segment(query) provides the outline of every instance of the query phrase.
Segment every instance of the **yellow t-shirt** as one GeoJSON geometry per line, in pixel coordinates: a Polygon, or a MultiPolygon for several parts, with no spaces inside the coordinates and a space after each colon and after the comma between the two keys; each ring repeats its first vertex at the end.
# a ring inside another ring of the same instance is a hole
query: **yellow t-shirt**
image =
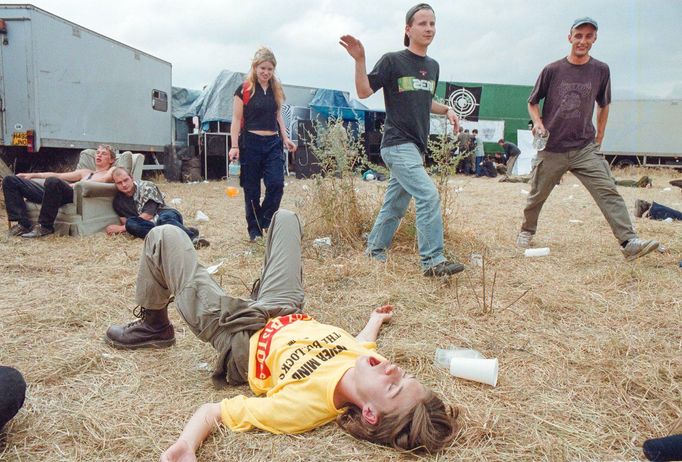
{"type": "Polygon", "coordinates": [[[251,389],[258,396],[266,393],[266,397],[246,397],[242,395],[223,400],[221,404],[221,418],[224,424],[234,431],[246,431],[255,427],[274,433],[301,433],[323,425],[335,419],[345,409],[335,409],[333,398],[336,385],[348,369],[353,367],[357,358],[364,355],[377,356],[375,342],[361,343],[348,333],[338,327],[322,324],[303,314],[296,314],[271,319],[266,326],[251,337],[248,378],[251,389]]]}

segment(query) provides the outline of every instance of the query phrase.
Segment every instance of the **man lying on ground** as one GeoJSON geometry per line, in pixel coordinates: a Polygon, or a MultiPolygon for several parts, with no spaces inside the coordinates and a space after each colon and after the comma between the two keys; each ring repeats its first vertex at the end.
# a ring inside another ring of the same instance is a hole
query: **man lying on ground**
{"type": "Polygon", "coordinates": [[[183,218],[180,212],[166,205],[162,194],[156,185],[149,181],[135,181],[124,167],[116,167],[112,173],[114,183],[118,191],[113,202],[114,209],[120,218],[120,224],[107,226],[106,231],[109,235],[126,232],[136,237],[143,238],[156,226],[167,224],[176,226],[183,230],[189,237],[196,248],[209,246],[209,241],[199,238],[199,229],[192,227],[184,227],[183,218]]]}
{"type": "Polygon", "coordinates": [[[112,177],[113,165],[116,159],[114,149],[107,145],[100,145],[95,156],[95,171],[85,168],[63,173],[48,172],[34,173],[22,173],[5,177],[2,183],[8,220],[15,223],[8,231],[8,236],[20,236],[28,238],[38,238],[54,233],[54,224],[60,207],[73,202],[73,184],[79,181],[90,181],[108,183],[113,181],[112,177]],[[42,204],[39,217],[39,223],[35,226],[29,218],[25,200],[38,204],[42,204]],[[45,179],[44,186],[37,183],[31,179],[45,179]]]}
{"type": "Polygon", "coordinates": [[[631,187],[646,188],[650,188],[654,185],[652,179],[648,176],[645,175],[637,180],[622,180],[614,179],[617,186],[631,187]]]}
{"type": "Polygon", "coordinates": [[[120,349],[171,346],[174,342],[174,332],[167,313],[168,300],[174,294],[176,307],[195,335],[214,346],[219,354],[213,378],[216,385],[248,383],[257,397],[238,396],[221,402],[202,405],[189,421],[179,438],[162,456],[163,461],[193,460],[196,450],[220,422],[234,431],[246,431],[255,427],[274,433],[302,433],[336,420],[341,427],[356,437],[406,450],[422,447],[433,452],[447,445],[457,432],[457,411],[446,405],[432,392],[400,368],[375,352],[375,344],[381,325],[392,318],[392,307],[382,307],[373,311],[367,324],[356,338],[337,327],[320,323],[303,313],[304,294],[302,276],[301,247],[302,229],[297,216],[281,208],[274,216],[267,236],[263,273],[249,301],[227,296],[198,262],[197,255],[185,233],[172,225],[153,228],[146,238],[139,266],[136,293],[139,320],[126,325],[109,327],[105,341],[120,349]]]}
{"type": "Polygon", "coordinates": [[[669,218],[673,220],[682,220],[682,212],[676,210],[666,206],[653,202],[649,202],[639,199],[635,201],[634,212],[636,217],[641,218],[648,218],[654,220],[665,220],[669,218]]]}

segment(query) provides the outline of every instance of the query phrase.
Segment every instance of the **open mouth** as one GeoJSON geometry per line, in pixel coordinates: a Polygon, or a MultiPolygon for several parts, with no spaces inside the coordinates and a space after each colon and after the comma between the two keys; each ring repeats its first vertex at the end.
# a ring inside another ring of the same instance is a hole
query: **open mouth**
{"type": "Polygon", "coordinates": [[[377,358],[371,357],[370,358],[369,356],[368,361],[371,367],[374,367],[380,364],[380,362],[377,358]]]}

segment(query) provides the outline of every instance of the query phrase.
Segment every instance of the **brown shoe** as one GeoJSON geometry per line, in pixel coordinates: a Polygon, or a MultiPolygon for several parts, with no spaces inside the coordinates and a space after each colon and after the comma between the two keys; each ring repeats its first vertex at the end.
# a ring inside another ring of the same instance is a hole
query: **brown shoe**
{"type": "Polygon", "coordinates": [[[17,237],[30,232],[32,230],[29,228],[27,228],[19,223],[16,223],[9,229],[7,235],[10,237],[17,237]]]}
{"type": "Polygon", "coordinates": [[[677,180],[673,180],[669,181],[669,185],[670,183],[673,187],[674,186],[682,188],[682,179],[675,179],[677,180]]]}
{"type": "Polygon", "coordinates": [[[124,325],[113,325],[109,327],[106,333],[105,341],[115,348],[122,349],[155,348],[163,348],[171,346],[175,343],[174,332],[173,326],[168,318],[167,307],[157,310],[146,309],[138,305],[132,313],[139,319],[124,325]]]}
{"type": "Polygon", "coordinates": [[[650,209],[652,204],[646,201],[637,199],[635,202],[634,211],[634,215],[638,218],[642,218],[645,213],[650,209]]]}

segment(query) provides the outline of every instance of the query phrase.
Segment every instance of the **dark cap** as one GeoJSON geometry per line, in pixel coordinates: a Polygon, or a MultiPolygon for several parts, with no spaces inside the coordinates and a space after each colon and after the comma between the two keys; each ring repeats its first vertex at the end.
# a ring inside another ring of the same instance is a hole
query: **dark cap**
{"type": "Polygon", "coordinates": [[[588,24],[592,25],[595,29],[596,30],[598,30],[598,22],[593,19],[589,17],[583,17],[575,20],[571,28],[572,31],[575,28],[583,25],[588,24]]]}
{"type": "MultiPolygon", "coordinates": [[[[406,14],[405,24],[408,25],[411,21],[414,15],[419,11],[423,9],[427,9],[433,11],[433,8],[429,4],[423,3],[419,3],[408,10],[406,14]]],[[[404,39],[404,45],[408,47],[410,42],[406,33],[404,39]]]]}

